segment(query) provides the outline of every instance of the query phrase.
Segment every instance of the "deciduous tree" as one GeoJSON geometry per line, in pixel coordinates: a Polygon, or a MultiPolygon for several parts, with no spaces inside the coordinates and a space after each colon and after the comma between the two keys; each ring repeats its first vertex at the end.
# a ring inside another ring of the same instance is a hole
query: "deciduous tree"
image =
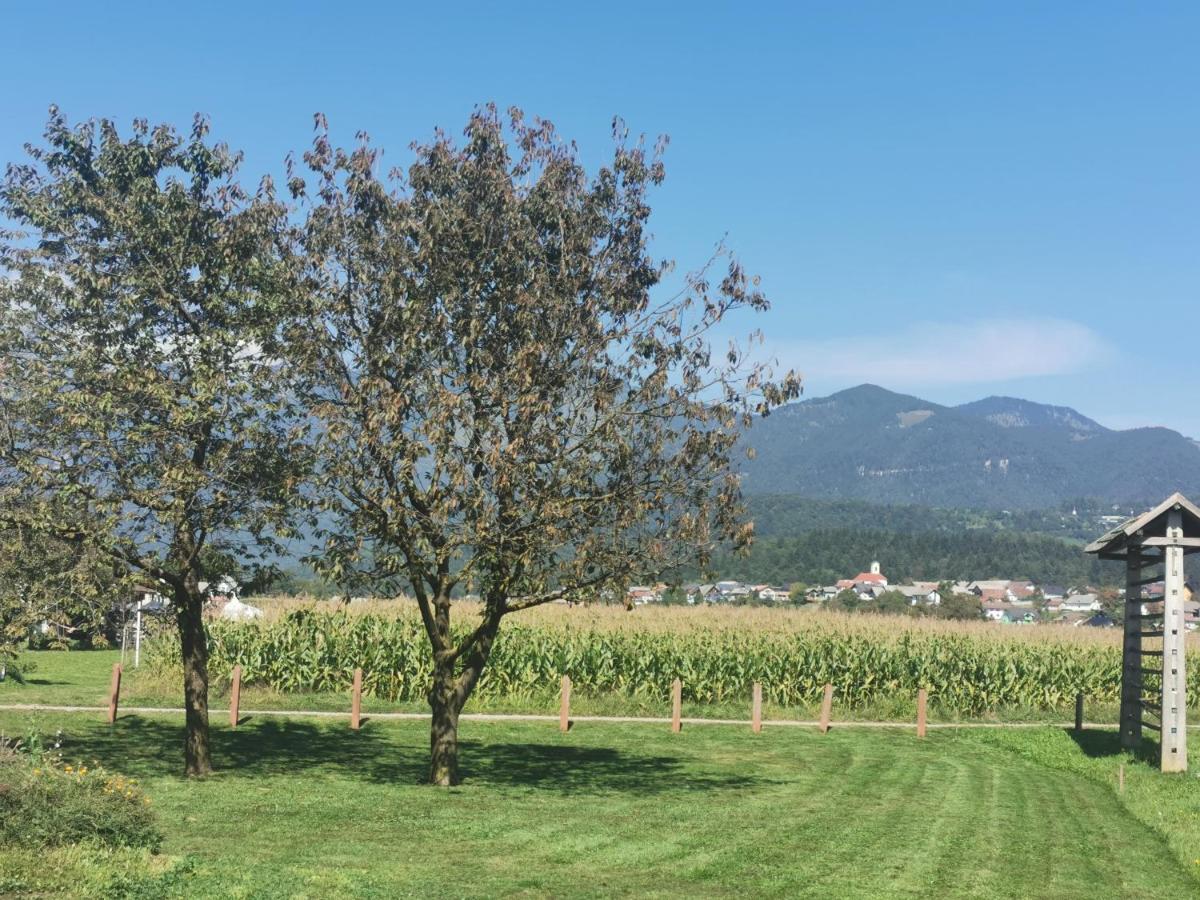
{"type": "Polygon", "coordinates": [[[125,138],[109,120],[91,121],[74,128],[53,109],[42,146],[30,146],[28,163],[9,166],[0,191],[0,215],[18,229],[0,240],[0,397],[0,478],[9,522],[65,540],[89,545],[142,578],[166,585],[180,627],[186,716],[185,769],[192,776],[210,772],[207,659],[202,613],[202,556],[208,547],[250,556],[287,531],[293,472],[304,457],[280,359],[280,327],[291,294],[287,211],[267,181],[250,193],[236,180],[240,155],[208,139],[208,123],[198,116],[189,136],[139,120],[125,138]]]}
{"type": "Polygon", "coordinates": [[[333,576],[411,590],[416,596],[433,658],[430,782],[445,785],[458,781],[458,716],[482,673],[505,616],[556,600],[581,599],[651,578],[683,562],[705,557],[718,541],[746,542],[750,536],[729,458],[739,429],[799,392],[791,374],[776,381],[737,344],[715,353],[709,344],[735,310],[765,311],[768,302],[735,259],[721,248],[702,270],[665,285],[670,267],[651,258],[648,247],[649,193],[665,176],[659,151],[630,140],[618,123],[612,160],[589,177],[573,146],[560,140],[549,123],[484,108],[472,116],[460,143],[443,134],[417,147],[408,174],[381,175],[379,153],[364,140],[352,151],[334,149],[322,124],[292,190],[312,201],[306,234],[313,307],[290,345],[312,379],[313,414],[319,422],[320,489],[331,521],[324,565],[333,576]],[[465,588],[480,595],[482,613],[464,626],[451,620],[456,595],[465,588]]]}

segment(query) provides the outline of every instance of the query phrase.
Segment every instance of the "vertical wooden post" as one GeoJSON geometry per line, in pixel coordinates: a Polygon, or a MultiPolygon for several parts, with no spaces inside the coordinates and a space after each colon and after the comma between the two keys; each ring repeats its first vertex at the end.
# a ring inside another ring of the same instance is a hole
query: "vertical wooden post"
{"type": "Polygon", "coordinates": [[[120,662],[114,664],[112,675],[110,694],[110,700],[108,714],[108,724],[114,724],[117,717],[122,670],[120,662]]]}
{"type": "Polygon", "coordinates": [[[672,687],[672,718],[671,729],[673,733],[679,733],[681,729],[681,709],[682,685],[680,679],[676,678],[673,682],[672,687]]]}
{"type": "Polygon", "coordinates": [[[924,687],[918,690],[917,707],[917,734],[918,738],[923,738],[926,736],[927,724],[927,691],[924,687]]]}
{"type": "Polygon", "coordinates": [[[762,727],[762,687],[760,682],[753,683],[752,698],[752,732],[756,734],[761,733],[762,727]]]}
{"type": "Polygon", "coordinates": [[[230,728],[236,730],[239,718],[240,692],[242,669],[240,664],[233,666],[232,675],[230,702],[230,728]]]}
{"type": "Polygon", "coordinates": [[[826,683],[824,687],[824,694],[821,708],[819,729],[820,733],[824,734],[828,732],[830,724],[833,694],[833,687],[831,683],[826,683]]]}
{"type": "Polygon", "coordinates": [[[1077,734],[1081,733],[1083,729],[1084,705],[1084,696],[1083,692],[1078,692],[1075,701],[1075,724],[1074,729],[1077,734]]]}
{"type": "Polygon", "coordinates": [[[566,733],[570,727],[570,709],[571,681],[568,675],[563,675],[561,683],[561,692],[559,726],[561,732],[566,733]]]}
{"type": "Polygon", "coordinates": [[[361,667],[354,670],[352,693],[351,726],[352,730],[359,730],[360,726],[361,710],[361,702],[362,680],[363,673],[361,667]]]}
{"type": "Polygon", "coordinates": [[[1164,590],[1161,713],[1160,770],[1164,772],[1187,772],[1187,749],[1185,650],[1186,629],[1184,617],[1185,585],[1182,510],[1177,508],[1169,512],[1166,538],[1180,542],[1164,548],[1164,590]]]}
{"type": "Polygon", "coordinates": [[[1119,765],[1118,774],[1118,792],[1123,795],[1125,786],[1125,771],[1123,763],[1119,765]]]}
{"type": "Polygon", "coordinates": [[[1142,738],[1141,711],[1142,679],[1142,633],[1145,629],[1142,617],[1142,584],[1144,567],[1141,552],[1130,547],[1126,561],[1126,577],[1125,618],[1123,634],[1122,675],[1119,718],[1120,746],[1124,749],[1133,749],[1140,746],[1142,738]]]}

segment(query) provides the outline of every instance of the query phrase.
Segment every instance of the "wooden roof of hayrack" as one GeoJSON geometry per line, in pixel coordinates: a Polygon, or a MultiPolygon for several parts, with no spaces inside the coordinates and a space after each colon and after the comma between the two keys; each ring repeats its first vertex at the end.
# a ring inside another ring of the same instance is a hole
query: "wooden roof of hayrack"
{"type": "Polygon", "coordinates": [[[1103,558],[1125,558],[1130,551],[1171,546],[1183,546],[1186,552],[1200,552],[1200,509],[1182,494],[1177,492],[1152,509],[1139,515],[1132,517],[1087,546],[1085,552],[1098,554],[1103,558]],[[1167,538],[1168,514],[1176,509],[1182,513],[1184,538],[1167,538]]]}

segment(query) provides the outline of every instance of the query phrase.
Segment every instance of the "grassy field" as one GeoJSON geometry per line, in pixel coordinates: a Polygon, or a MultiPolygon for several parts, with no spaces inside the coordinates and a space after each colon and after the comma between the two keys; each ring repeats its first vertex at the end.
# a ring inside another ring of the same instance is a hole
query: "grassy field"
{"type": "Polygon", "coordinates": [[[357,735],[340,723],[264,718],[215,732],[216,777],[190,784],[177,776],[181,728],[177,717],[124,716],[113,729],[84,714],[1,714],[0,727],[9,734],[62,729],[67,760],[100,762],[141,780],[168,836],[158,858],[134,850],[104,854],[75,849],[37,854],[0,850],[0,895],[255,897],[675,896],[886,897],[1148,897],[1196,895],[1200,850],[1200,785],[1194,779],[1165,777],[1114,753],[1112,734],[1092,733],[1078,743],[1057,729],[999,733],[939,732],[924,740],[896,730],[769,730],[756,737],[740,727],[698,726],[676,736],[657,726],[585,725],[566,735],[541,724],[469,723],[464,726],[465,784],[449,791],[421,786],[428,737],[422,722],[371,722],[357,735]],[[1119,797],[1112,786],[1119,759],[1129,767],[1127,792],[1119,797]]]}
{"type": "MultiPolygon", "coordinates": [[[[911,730],[836,728],[825,736],[807,728],[769,728],[756,737],[744,726],[694,726],[675,736],[662,726],[581,723],[564,736],[550,723],[468,722],[463,724],[465,784],[449,791],[422,786],[429,736],[424,722],[369,720],[358,734],[341,721],[257,716],[231,732],[223,716],[213,715],[216,777],[194,784],[179,778],[182,728],[179,716],[125,714],[110,728],[100,714],[2,711],[0,730],[9,737],[63,731],[66,761],[95,762],[141,780],[167,834],[163,852],[0,849],[0,896],[259,897],[669,896],[956,897],[1156,897],[1200,894],[1200,780],[1167,776],[1119,752],[1113,731],[1089,730],[1077,739],[1060,728],[936,731],[919,741],[911,730]],[[1117,766],[1127,769],[1126,793],[1115,792],[1117,766]]],[[[104,704],[114,652],[36,653],[28,684],[0,683],[0,703],[104,704]]],[[[178,705],[178,687],[131,676],[123,704],[178,705]]],[[[345,704],[345,697],[281,695],[288,705],[345,704]]]]}

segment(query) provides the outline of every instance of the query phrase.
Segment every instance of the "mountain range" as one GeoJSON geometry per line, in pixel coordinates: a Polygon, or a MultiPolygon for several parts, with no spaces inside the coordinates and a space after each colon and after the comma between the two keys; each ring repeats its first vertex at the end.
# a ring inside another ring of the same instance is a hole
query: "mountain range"
{"type": "Polygon", "coordinates": [[[790,493],[813,498],[861,500],[872,503],[991,509],[1045,509],[1086,497],[1124,508],[1143,508],[1178,490],[1200,498],[1200,445],[1167,428],[1109,429],[1072,409],[1006,397],[991,397],[951,408],[868,384],[831,395],[789,404],[756,421],[743,439],[755,452],[742,465],[744,491],[751,495],[790,493]]]}

